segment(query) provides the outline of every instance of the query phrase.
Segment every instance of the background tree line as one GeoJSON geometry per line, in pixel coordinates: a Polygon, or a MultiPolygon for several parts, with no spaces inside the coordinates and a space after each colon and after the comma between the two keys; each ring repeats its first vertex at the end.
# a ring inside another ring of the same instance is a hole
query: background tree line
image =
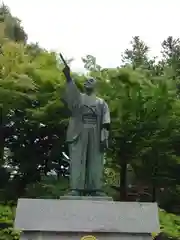
{"type": "MultiPolygon", "coordinates": [[[[149,47],[137,36],[132,38],[130,49],[125,50],[120,59],[121,65],[115,68],[105,69],[99,65],[94,56],[88,55],[83,58],[84,66],[88,71],[86,75],[96,76],[98,83],[98,95],[104,98],[109,103],[112,119],[110,149],[105,157],[104,190],[116,200],[121,201],[157,201],[160,208],[166,210],[160,213],[162,226],[162,230],[172,237],[178,238],[180,234],[178,226],[180,222],[178,215],[180,211],[179,201],[180,197],[180,102],[180,40],[170,36],[162,42],[162,57],[160,61],[155,58],[149,58],[149,47]]],[[[14,205],[19,197],[58,198],[68,189],[69,160],[66,156],[68,152],[65,142],[65,133],[68,121],[69,113],[62,100],[65,80],[61,70],[61,65],[57,53],[48,51],[42,48],[36,43],[27,44],[27,36],[18,18],[13,16],[7,6],[1,4],[0,9],[0,199],[1,203],[0,212],[0,221],[1,227],[5,221],[8,227],[12,226],[14,205]]],[[[10,228],[5,228],[0,234],[0,239],[16,239],[14,233],[10,228]]],[[[71,73],[81,90],[85,75],[80,75],[76,73],[71,73]]]]}

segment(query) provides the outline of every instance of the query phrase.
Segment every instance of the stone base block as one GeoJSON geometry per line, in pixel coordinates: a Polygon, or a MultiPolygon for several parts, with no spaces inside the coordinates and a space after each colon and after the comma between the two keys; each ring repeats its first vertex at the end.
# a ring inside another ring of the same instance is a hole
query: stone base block
{"type": "Polygon", "coordinates": [[[96,199],[96,197],[82,197],[78,199],[73,197],[68,196],[69,199],[58,200],[44,199],[19,199],[16,212],[15,225],[15,230],[21,230],[22,232],[20,240],[97,240],[143,240],[151,240],[151,232],[159,232],[159,227],[158,208],[156,203],[121,202],[105,201],[108,199],[96,199]],[[90,238],[82,239],[81,238],[89,235],[94,236],[95,239],[90,238]]]}

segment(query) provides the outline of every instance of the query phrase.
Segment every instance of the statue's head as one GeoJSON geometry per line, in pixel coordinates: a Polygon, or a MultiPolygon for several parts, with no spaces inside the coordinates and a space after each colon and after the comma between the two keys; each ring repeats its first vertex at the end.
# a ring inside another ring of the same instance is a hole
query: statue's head
{"type": "Polygon", "coordinates": [[[90,95],[90,94],[94,92],[96,84],[96,79],[95,79],[91,77],[87,79],[84,84],[84,88],[86,93],[90,95]]]}

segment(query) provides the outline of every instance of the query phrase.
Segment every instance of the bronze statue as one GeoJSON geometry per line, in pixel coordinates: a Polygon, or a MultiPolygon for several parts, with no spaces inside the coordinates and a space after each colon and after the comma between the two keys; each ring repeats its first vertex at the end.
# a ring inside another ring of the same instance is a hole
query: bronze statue
{"type": "Polygon", "coordinates": [[[69,145],[69,151],[71,163],[70,164],[70,184],[71,190],[68,195],[77,196],[83,195],[100,196],[105,195],[102,190],[102,184],[104,160],[104,152],[108,146],[108,139],[110,123],[110,115],[107,103],[102,99],[97,97],[94,92],[96,84],[96,80],[93,78],[88,78],[84,84],[85,93],[81,93],[72,79],[70,75],[70,69],[61,54],[61,58],[65,65],[63,72],[66,78],[66,85],[65,100],[71,113],[71,116],[67,132],[67,142],[69,145]]]}

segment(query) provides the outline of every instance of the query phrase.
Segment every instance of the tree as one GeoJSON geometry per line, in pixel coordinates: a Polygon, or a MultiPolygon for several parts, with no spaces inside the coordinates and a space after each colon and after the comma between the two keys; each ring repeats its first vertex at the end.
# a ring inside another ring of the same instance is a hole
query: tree
{"type": "Polygon", "coordinates": [[[11,118],[12,112],[15,108],[26,101],[30,98],[29,93],[35,89],[35,86],[32,79],[25,73],[26,69],[25,62],[29,61],[23,51],[23,46],[17,44],[9,41],[8,41],[3,44],[2,49],[2,53],[0,57],[0,69],[1,73],[0,84],[0,127],[1,131],[0,146],[1,150],[0,152],[1,164],[3,157],[4,143],[6,138],[6,133],[8,128],[8,122],[11,118]]]}
{"type": "MultiPolygon", "coordinates": [[[[161,174],[164,170],[167,178],[168,174],[168,167],[177,164],[177,158],[174,159],[175,152],[170,139],[168,137],[173,135],[178,126],[177,119],[179,119],[179,115],[171,117],[177,102],[175,85],[171,82],[167,81],[164,76],[164,81],[160,78],[150,76],[149,80],[147,77],[147,71],[141,69],[134,71],[130,68],[124,68],[105,72],[107,81],[102,79],[98,80],[103,97],[109,102],[112,120],[112,144],[111,159],[113,159],[113,167],[115,170],[120,169],[120,198],[125,201],[127,197],[127,186],[126,182],[127,176],[127,166],[130,162],[137,174],[137,166],[141,166],[140,168],[144,174],[148,179],[148,185],[153,187],[152,200],[156,199],[155,191],[159,181],[163,182],[165,176],[161,174]],[[150,173],[148,176],[148,168],[150,173]],[[147,152],[148,156],[144,153],[147,152]]],[[[141,177],[141,181],[144,181],[141,177]]],[[[96,73],[91,73],[92,75],[96,73]]]]}
{"type": "Polygon", "coordinates": [[[83,57],[82,60],[84,64],[84,68],[90,71],[100,71],[101,69],[100,64],[99,66],[96,62],[96,58],[95,57],[91,55],[87,55],[84,59],[83,57]]]}
{"type": "Polygon", "coordinates": [[[163,58],[166,64],[171,67],[174,74],[175,74],[174,77],[179,76],[179,69],[180,51],[180,40],[179,38],[175,39],[174,40],[172,36],[170,36],[165,40],[163,41],[162,46],[162,50],[163,58]]]}
{"type": "Polygon", "coordinates": [[[130,49],[126,49],[123,55],[122,56],[123,62],[126,64],[130,64],[134,67],[132,68],[135,69],[142,66],[147,64],[148,60],[148,53],[149,49],[147,45],[141,40],[139,36],[135,36],[130,43],[131,43],[131,47],[130,49]]]}
{"type": "Polygon", "coordinates": [[[8,140],[8,147],[13,154],[10,154],[7,160],[9,165],[16,169],[16,173],[13,182],[13,189],[15,189],[16,193],[15,197],[22,196],[26,193],[26,186],[37,181],[41,181],[41,177],[46,176],[48,172],[55,168],[57,170],[57,174],[61,175],[64,174],[66,168],[62,170],[60,165],[67,166],[67,163],[63,161],[62,152],[66,151],[65,140],[65,131],[67,112],[63,104],[60,99],[63,88],[63,79],[61,74],[58,69],[56,62],[56,57],[53,53],[43,52],[41,53],[28,65],[28,69],[26,71],[29,77],[33,79],[37,90],[31,94],[29,101],[25,102],[23,106],[21,104],[13,113],[13,132],[8,140]]]}
{"type": "Polygon", "coordinates": [[[13,17],[10,12],[9,8],[6,5],[2,4],[1,3],[0,10],[0,20],[1,26],[5,26],[3,27],[4,33],[4,37],[9,38],[7,39],[12,40],[18,42],[23,42],[25,43],[27,39],[27,35],[24,30],[22,26],[21,27],[21,22],[17,17],[13,17]]]}

